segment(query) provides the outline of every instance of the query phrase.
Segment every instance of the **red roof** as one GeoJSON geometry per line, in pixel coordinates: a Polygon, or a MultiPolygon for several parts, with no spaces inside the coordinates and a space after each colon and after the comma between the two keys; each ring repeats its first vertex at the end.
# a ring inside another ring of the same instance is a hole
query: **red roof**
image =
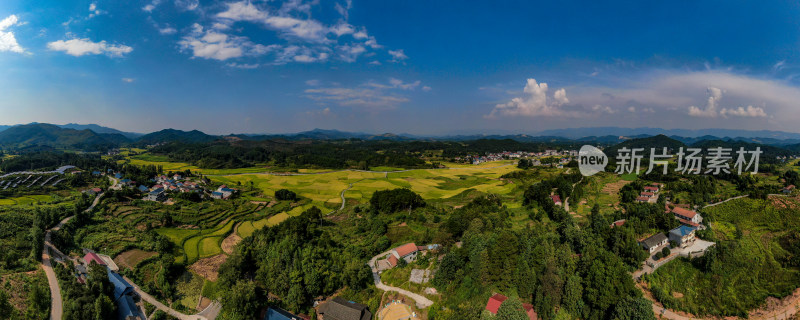
{"type": "Polygon", "coordinates": [[[490,311],[491,313],[496,314],[500,306],[504,301],[508,299],[507,297],[501,294],[495,294],[491,297],[490,297],[488,301],[486,306],[486,310],[490,311]]]}
{"type": "Polygon", "coordinates": [[[653,196],[654,194],[655,193],[649,192],[641,192],[641,196],[653,196]]]}
{"type": "Polygon", "coordinates": [[[97,254],[90,252],[85,255],[83,259],[87,264],[88,265],[90,265],[93,260],[97,264],[105,266],[106,264],[97,254]]]}
{"type": "Polygon", "coordinates": [[[679,219],[679,220],[682,224],[687,225],[693,227],[698,227],[699,225],[699,224],[683,219],[679,219]]]}
{"type": "Polygon", "coordinates": [[[645,202],[649,201],[649,198],[644,196],[640,196],[636,198],[637,201],[641,201],[645,202]]]}
{"type": "Polygon", "coordinates": [[[92,188],[91,190],[94,192],[98,193],[102,191],[102,189],[100,188],[92,188]]]}
{"type": "Polygon", "coordinates": [[[415,252],[418,251],[417,246],[413,243],[409,243],[395,248],[395,250],[400,257],[403,257],[410,254],[415,252]]]}
{"type": "Polygon", "coordinates": [[[533,308],[533,306],[534,305],[525,303],[524,302],[523,307],[525,311],[528,316],[529,320],[536,320],[538,319],[538,315],[537,314],[533,308]]]}
{"type": "Polygon", "coordinates": [[[618,227],[624,225],[626,222],[625,218],[620,220],[615,221],[611,224],[611,228],[618,227]]]}
{"type": "Polygon", "coordinates": [[[790,185],[784,188],[787,190],[791,190],[795,188],[795,187],[794,185],[790,185]]]}
{"type": "Polygon", "coordinates": [[[653,191],[657,191],[658,189],[657,187],[647,186],[646,187],[645,185],[644,190],[653,191]]]}
{"type": "Polygon", "coordinates": [[[560,203],[561,201],[560,196],[558,195],[551,195],[551,199],[552,199],[554,203],[560,203]]]}
{"type": "Polygon", "coordinates": [[[674,207],[672,210],[673,214],[682,216],[687,218],[690,219],[694,218],[694,217],[697,213],[693,211],[679,207],[674,207]]]}
{"type": "Polygon", "coordinates": [[[393,255],[389,255],[389,257],[387,259],[389,263],[392,267],[395,267],[397,265],[398,261],[398,259],[393,255]]]}

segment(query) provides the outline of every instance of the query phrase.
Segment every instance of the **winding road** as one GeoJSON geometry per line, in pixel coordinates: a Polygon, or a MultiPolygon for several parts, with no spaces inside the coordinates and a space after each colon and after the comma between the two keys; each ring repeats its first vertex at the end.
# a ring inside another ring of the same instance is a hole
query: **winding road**
{"type": "Polygon", "coordinates": [[[387,291],[393,291],[398,292],[415,300],[418,308],[424,309],[432,305],[433,301],[421,295],[411,292],[407,290],[395,287],[390,286],[383,284],[380,278],[377,268],[377,261],[379,258],[391,253],[391,250],[388,251],[375,256],[370,260],[369,265],[372,271],[374,283],[376,287],[382,290],[387,291]]]}
{"type": "MultiPolygon", "coordinates": [[[[51,244],[51,232],[60,230],[62,226],[74,217],[73,215],[62,220],[54,227],[46,231],[44,239],[44,245],[42,255],[42,262],[41,266],[47,277],[51,295],[51,311],[50,320],[61,320],[63,315],[63,303],[60,288],[57,277],[53,269],[50,252],[54,252],[62,260],[67,257],[51,244]]],[[[91,205],[84,212],[91,212],[99,202],[104,193],[98,193],[91,205]]]]}

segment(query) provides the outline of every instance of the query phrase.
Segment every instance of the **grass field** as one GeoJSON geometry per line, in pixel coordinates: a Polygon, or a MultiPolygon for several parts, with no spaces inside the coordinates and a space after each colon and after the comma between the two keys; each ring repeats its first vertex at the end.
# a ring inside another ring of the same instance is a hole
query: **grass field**
{"type": "Polygon", "coordinates": [[[43,202],[43,203],[52,201],[53,197],[50,195],[29,195],[25,196],[16,197],[12,198],[0,199],[0,205],[25,205],[34,203],[39,202],[43,202]]]}

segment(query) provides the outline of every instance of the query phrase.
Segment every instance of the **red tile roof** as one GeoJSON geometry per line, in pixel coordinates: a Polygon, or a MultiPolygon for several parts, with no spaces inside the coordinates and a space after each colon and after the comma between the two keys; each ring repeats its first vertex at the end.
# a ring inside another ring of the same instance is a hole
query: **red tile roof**
{"type": "Polygon", "coordinates": [[[640,196],[635,199],[638,201],[646,202],[649,201],[649,198],[644,196],[640,196]]]}
{"type": "Polygon", "coordinates": [[[794,185],[790,185],[784,188],[787,190],[791,190],[795,188],[795,187],[794,185]]]}
{"type": "Polygon", "coordinates": [[[389,263],[392,267],[395,267],[397,265],[398,261],[398,259],[393,255],[389,255],[389,257],[387,259],[389,263]]]}
{"type": "Polygon", "coordinates": [[[536,320],[538,319],[538,315],[537,314],[533,308],[533,306],[534,305],[525,303],[524,302],[523,307],[525,311],[528,316],[529,320],[536,320]]]}
{"type": "Polygon", "coordinates": [[[679,207],[676,207],[672,209],[673,214],[682,216],[690,219],[694,218],[697,213],[693,211],[679,207]]]}
{"type": "Polygon", "coordinates": [[[490,297],[488,301],[486,306],[486,310],[490,311],[491,313],[496,314],[500,306],[504,301],[508,299],[507,297],[501,294],[495,294],[491,297],[490,297]]]}
{"type": "Polygon", "coordinates": [[[626,222],[625,218],[620,220],[615,221],[609,226],[612,228],[621,226],[625,224],[626,222]]]}
{"type": "Polygon", "coordinates": [[[101,265],[105,266],[106,264],[97,254],[90,252],[85,255],[83,259],[86,263],[88,265],[90,265],[92,261],[100,265],[101,265]]]}
{"type": "Polygon", "coordinates": [[[699,225],[699,224],[683,219],[679,219],[679,220],[682,224],[687,225],[693,227],[698,227],[699,225]]]}
{"type": "Polygon", "coordinates": [[[400,257],[403,257],[410,254],[415,252],[418,251],[417,246],[413,243],[409,243],[395,248],[395,250],[400,257]]]}
{"type": "Polygon", "coordinates": [[[641,196],[653,196],[654,194],[655,193],[649,192],[641,192],[641,196]]]}
{"type": "Polygon", "coordinates": [[[558,195],[551,195],[551,199],[552,199],[554,203],[560,203],[561,201],[560,196],[558,195]]]}
{"type": "Polygon", "coordinates": [[[650,186],[646,186],[645,185],[644,190],[652,191],[656,191],[659,189],[656,187],[650,186]]]}
{"type": "Polygon", "coordinates": [[[91,190],[94,192],[98,193],[102,191],[102,189],[100,188],[92,188],[91,190]]]}

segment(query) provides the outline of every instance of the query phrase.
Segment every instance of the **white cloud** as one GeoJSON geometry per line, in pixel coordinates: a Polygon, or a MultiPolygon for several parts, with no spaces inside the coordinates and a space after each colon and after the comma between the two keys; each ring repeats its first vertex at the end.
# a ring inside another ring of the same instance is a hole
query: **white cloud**
{"type": "Polygon", "coordinates": [[[713,118],[719,116],[727,118],[727,116],[750,117],[766,117],[767,115],[764,109],[760,107],[754,107],[750,104],[745,108],[740,106],[736,108],[722,108],[717,111],[719,107],[719,102],[723,95],[723,90],[713,87],[709,87],[708,90],[709,96],[704,110],[694,106],[689,106],[689,116],[713,118]]]}
{"type": "Polygon", "coordinates": [[[606,106],[597,104],[592,107],[592,110],[599,113],[614,114],[616,113],[616,110],[612,109],[610,106],[606,106]]]}
{"type": "Polygon", "coordinates": [[[199,1],[197,0],[175,0],[175,5],[179,8],[183,10],[192,11],[198,8],[199,6],[199,1]]]}
{"type": "MultiPolygon", "coordinates": [[[[421,82],[417,81],[407,83],[399,79],[391,78],[388,83],[367,82],[355,87],[351,88],[342,87],[337,85],[332,87],[314,88],[305,89],[306,97],[322,103],[333,103],[342,106],[353,107],[357,107],[374,110],[392,109],[403,103],[408,102],[409,98],[399,94],[398,90],[403,91],[413,90],[419,87],[421,82]]],[[[317,82],[307,83],[308,85],[313,86],[317,82]]]]}
{"type": "Polygon", "coordinates": [[[400,62],[400,61],[408,59],[408,57],[401,48],[398,50],[389,50],[388,52],[392,57],[392,62],[400,62]]]}
{"type": "Polygon", "coordinates": [[[175,28],[169,27],[165,27],[163,28],[159,28],[158,30],[160,34],[164,35],[168,35],[177,33],[177,31],[175,28]]]}
{"type": "Polygon", "coordinates": [[[722,98],[722,90],[718,88],[713,87],[709,87],[707,90],[709,94],[705,108],[701,109],[695,106],[690,106],[688,112],[690,116],[701,117],[708,117],[712,118],[718,115],[717,109],[719,100],[722,98]]]}
{"type": "Polygon", "coordinates": [[[17,41],[14,34],[10,31],[5,30],[15,25],[19,25],[20,23],[16,15],[12,15],[0,21],[0,52],[10,51],[11,52],[22,53],[26,53],[25,49],[20,46],[17,41]]]}
{"type": "Polygon", "coordinates": [[[323,116],[327,117],[332,115],[331,111],[329,107],[327,107],[320,110],[316,110],[310,111],[305,112],[306,115],[311,116],[323,116]]]}
{"type": "Polygon", "coordinates": [[[121,80],[126,83],[132,83],[136,80],[132,78],[122,78],[121,80]]]}
{"type": "Polygon", "coordinates": [[[427,92],[432,90],[432,88],[428,86],[423,86],[422,89],[423,91],[427,92]]]}
{"type": "Polygon", "coordinates": [[[75,39],[54,41],[47,44],[48,49],[54,51],[62,51],[70,55],[78,57],[89,54],[97,55],[104,54],[110,57],[122,57],[126,54],[132,52],[133,48],[125,45],[107,44],[106,41],[93,42],[87,38],[81,39],[75,39]]]}
{"type": "Polygon", "coordinates": [[[420,80],[414,81],[416,82],[406,83],[399,79],[393,78],[389,78],[389,82],[393,88],[399,88],[405,90],[412,90],[420,86],[421,82],[420,80]]]}
{"type": "Polygon", "coordinates": [[[228,67],[240,69],[255,69],[261,66],[259,65],[261,64],[245,64],[233,63],[230,63],[226,64],[228,67]]]}
{"type": "Polygon", "coordinates": [[[98,5],[94,2],[92,3],[91,3],[89,7],[89,11],[95,11],[97,7],[96,5],[98,5]]]}
{"type": "Polygon", "coordinates": [[[558,107],[570,101],[567,98],[565,89],[557,89],[554,95],[553,102],[549,102],[547,95],[548,87],[547,83],[539,83],[533,78],[527,80],[523,96],[514,98],[509,102],[502,104],[497,104],[487,117],[492,119],[498,115],[511,116],[525,116],[529,117],[546,116],[570,116],[571,114],[558,107]]]}
{"type": "Polygon", "coordinates": [[[248,48],[255,46],[245,38],[241,37],[231,36],[211,30],[204,31],[202,27],[198,24],[193,24],[193,31],[178,42],[182,49],[192,51],[194,57],[198,57],[208,59],[213,59],[222,61],[243,56],[248,48]]]}
{"type": "Polygon", "coordinates": [[[309,86],[318,86],[320,85],[320,81],[317,79],[312,79],[305,81],[305,84],[309,86]]]}
{"type": "Polygon", "coordinates": [[[727,109],[723,108],[720,112],[721,116],[725,117],[729,115],[743,117],[767,117],[767,115],[763,108],[759,107],[754,107],[750,105],[745,108],[741,107],[734,109],[727,109]]]}

